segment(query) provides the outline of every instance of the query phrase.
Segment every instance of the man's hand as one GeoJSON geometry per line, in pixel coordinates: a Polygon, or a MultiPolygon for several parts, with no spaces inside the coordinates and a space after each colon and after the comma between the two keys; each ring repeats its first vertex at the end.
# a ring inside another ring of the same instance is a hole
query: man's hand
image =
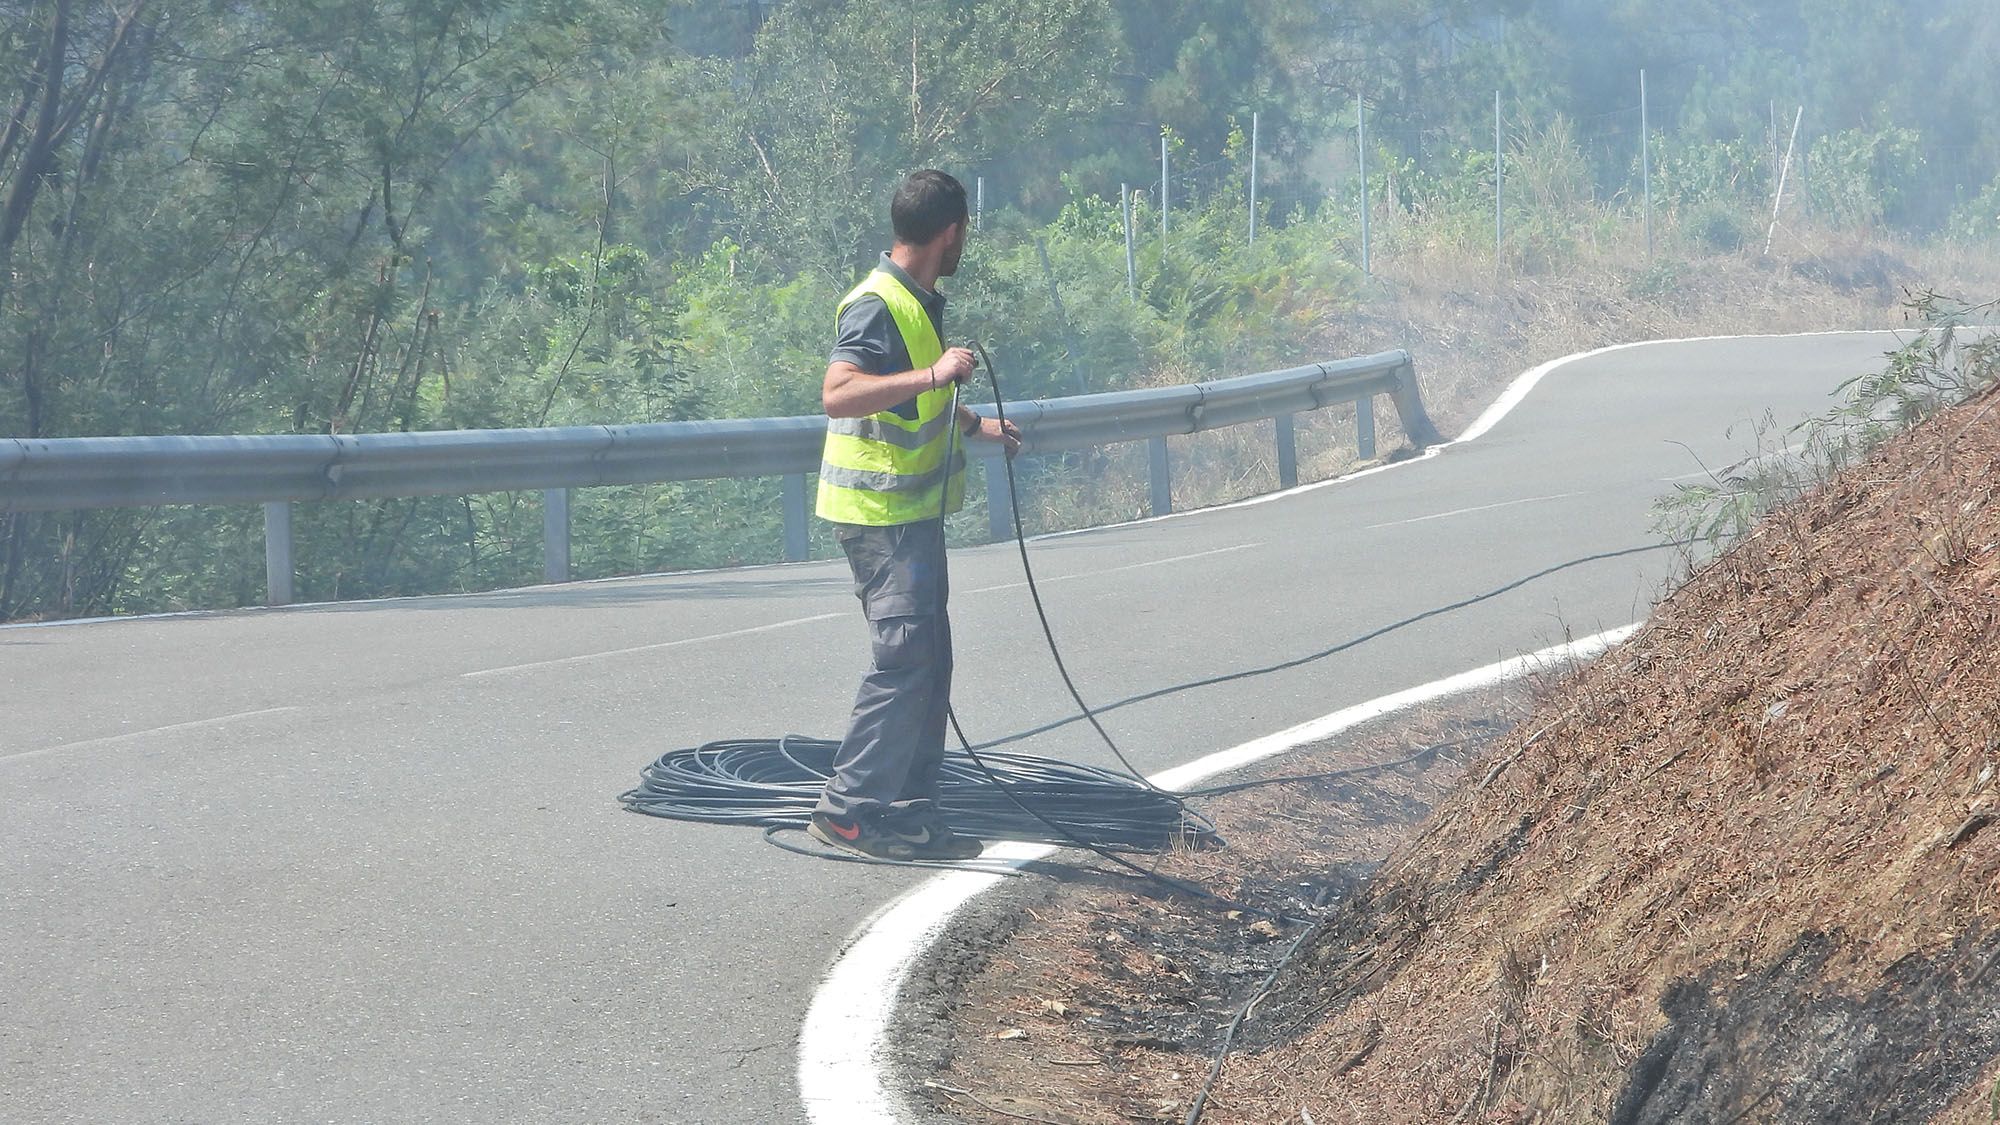
{"type": "Polygon", "coordinates": [[[975,370],[977,362],[973,352],[966,347],[954,347],[947,350],[930,368],[933,388],[946,386],[954,382],[962,382],[975,370]]]}
{"type": "Polygon", "coordinates": [[[1006,456],[1011,459],[1017,454],[1022,444],[1022,433],[1011,420],[1004,423],[996,419],[985,418],[975,415],[978,419],[978,426],[967,433],[968,438],[1002,443],[1005,447],[1006,456]]]}

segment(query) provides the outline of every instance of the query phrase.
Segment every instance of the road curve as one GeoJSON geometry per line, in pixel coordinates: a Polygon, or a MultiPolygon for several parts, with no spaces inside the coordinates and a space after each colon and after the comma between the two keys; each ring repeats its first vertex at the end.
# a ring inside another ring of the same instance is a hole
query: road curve
{"type": "MultiPolygon", "coordinates": [[[[920,876],[804,860],[765,846],[753,831],[663,822],[622,812],[613,798],[659,750],[724,736],[837,732],[866,650],[841,564],[814,563],[495,593],[0,630],[0,1120],[804,1122],[793,1082],[798,1021],[825,966],[857,924],[920,876]]],[[[1862,333],[1652,344],[1563,364],[1485,435],[1421,463],[1264,503],[1038,541],[1034,549],[1052,616],[1087,697],[1113,705],[1106,720],[1139,766],[1153,771],[1397,689],[1643,617],[1674,561],[1649,532],[1648,504],[1679,478],[1742,456],[1747,424],[1770,413],[1781,426],[1826,409],[1835,383],[1875,366],[1894,337],[1862,333]]],[[[1030,751],[1102,762],[1043,655],[1010,545],[958,551],[953,563],[959,713],[976,740],[1016,737],[1030,751]]]]}

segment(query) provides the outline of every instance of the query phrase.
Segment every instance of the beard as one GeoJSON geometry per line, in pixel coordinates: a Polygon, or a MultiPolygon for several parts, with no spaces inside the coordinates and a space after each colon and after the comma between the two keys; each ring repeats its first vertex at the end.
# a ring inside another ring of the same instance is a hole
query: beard
{"type": "Polygon", "coordinates": [[[943,277],[954,276],[963,252],[965,241],[964,232],[962,226],[960,233],[946,249],[940,263],[939,276],[943,277]]]}

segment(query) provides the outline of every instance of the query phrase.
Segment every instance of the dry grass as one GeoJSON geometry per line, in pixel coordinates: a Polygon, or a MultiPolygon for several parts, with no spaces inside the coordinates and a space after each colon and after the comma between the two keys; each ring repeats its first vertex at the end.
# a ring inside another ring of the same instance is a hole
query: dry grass
{"type": "MultiPolygon", "coordinates": [[[[2000,853],[1986,837],[2000,722],[1995,655],[2000,649],[2000,533],[1990,480],[2000,465],[2000,431],[1991,397],[1942,417],[1810,501],[1780,513],[1766,528],[1675,596],[1640,637],[1554,693],[1520,729],[1554,731],[1531,748],[1503,742],[1496,753],[1514,761],[1489,787],[1467,786],[1442,805],[1422,840],[1390,862],[1387,881],[1422,890],[1431,913],[1421,954],[1387,986],[1344,1009],[1297,1044],[1234,1068],[1225,1083],[1242,1100],[1282,1088],[1288,1097],[1313,1096],[1316,1121],[1448,1120],[1464,1105],[1502,1120],[1603,1121],[1631,1062],[1665,1022],[1660,1005],[1670,982],[1698,977],[1741,980],[1779,961],[1808,933],[1836,935],[1826,977],[1836,990],[1865,996],[1905,957],[1937,958],[2000,922],[2000,853]],[[1358,1029],[1389,1027],[1369,1066],[1334,1082],[1323,1065],[1358,1029]],[[1507,857],[1486,880],[1465,881],[1496,854],[1507,857]],[[1523,824],[1528,832],[1517,854],[1504,843],[1523,824]]],[[[1216,1124],[1262,1119],[1222,1112],[1216,1124]]]]}
{"type": "MultiPolygon", "coordinates": [[[[1304,927],[1157,897],[1148,888],[1112,879],[1024,906],[1033,926],[999,948],[961,990],[951,1029],[951,1060],[928,1087],[937,1102],[959,1115],[991,1123],[1026,1118],[1055,1122],[1179,1121],[1206,1065],[1206,1052],[1252,983],[1264,975],[1304,927]]],[[[1417,746],[1440,746],[1438,754],[1379,774],[1245,791],[1201,802],[1231,846],[1221,851],[1172,854],[1160,862],[1162,870],[1248,900],[1306,914],[1345,894],[1421,820],[1429,804],[1457,778],[1464,760],[1507,729],[1528,703],[1525,692],[1492,689],[1363,726],[1332,742],[1261,765],[1244,776],[1289,775],[1403,759],[1417,746]]]]}

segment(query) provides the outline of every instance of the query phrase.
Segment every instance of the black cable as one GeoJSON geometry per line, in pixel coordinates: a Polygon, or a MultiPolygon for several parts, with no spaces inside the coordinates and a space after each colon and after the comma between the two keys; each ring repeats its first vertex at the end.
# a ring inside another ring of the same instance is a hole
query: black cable
{"type": "MultiPolygon", "coordinates": [[[[1027,551],[1011,457],[1004,457],[1009,489],[1009,503],[1026,583],[1041,623],[1048,649],[1072,698],[1134,781],[1150,792],[1173,802],[1186,839],[1220,842],[1211,822],[1186,807],[1184,798],[1154,785],[1128,760],[1083,699],[1066,668],[1041,599],[1027,551]],[[1185,827],[1190,820],[1198,826],[1190,834],[1185,827]]],[[[947,704],[948,719],[964,754],[994,782],[995,787],[1019,809],[1068,841],[1097,853],[1102,859],[1171,890],[1222,906],[1282,922],[1300,920],[1282,913],[1240,902],[1197,883],[1172,877],[1137,865],[1109,849],[1091,844],[1035,805],[1024,800],[985,763],[965,735],[954,710],[947,704]]],[[[995,415],[1004,435],[1006,425],[1004,404],[996,369],[982,343],[973,343],[986,369],[995,400],[995,415]]],[[[947,487],[940,501],[940,522],[946,515],[950,466],[958,427],[959,386],[955,383],[952,406],[952,426],[946,449],[947,487]]]]}
{"type": "Polygon", "coordinates": [[[1238,1010],[1225,1031],[1221,1045],[1214,1056],[1207,1076],[1192,1102],[1182,1125],[1198,1125],[1240,1027],[1256,1004],[1269,994],[1278,977],[1333,914],[1329,912],[1318,919],[1292,943],[1284,955],[1263,978],[1258,988],[1238,1010]]]}
{"type": "MultiPolygon", "coordinates": [[[[962,748],[961,755],[947,754],[941,767],[939,807],[955,828],[969,835],[1084,848],[1131,873],[1179,893],[1280,921],[1303,920],[1234,900],[1199,885],[1144,868],[1123,857],[1121,851],[1163,852],[1176,843],[1213,846],[1221,843],[1210,821],[1186,807],[1184,798],[1146,781],[1091,713],[1065,668],[1034,579],[1009,463],[1009,495],[1026,578],[1051,652],[1071,694],[1131,776],[1027,755],[993,755],[990,761],[974,751],[949,703],[946,714],[962,748]],[[995,792],[1028,820],[998,814],[989,802],[995,792]],[[969,762],[979,777],[967,776],[962,763],[969,762]]],[[[807,823],[830,774],[838,742],[792,736],[776,740],[732,740],[664,754],[643,772],[640,786],[620,796],[631,811],[678,819],[766,825],[765,840],[790,852],[888,866],[963,867],[832,854],[797,847],[780,839],[777,833],[807,823]]],[[[938,514],[941,524],[949,506],[951,472],[958,450],[960,384],[954,384],[938,514]]],[[[981,345],[995,395],[997,419],[1005,426],[997,375],[981,345]]]]}
{"type": "MultiPolygon", "coordinates": [[[[1067,839],[1091,850],[1107,861],[1124,868],[1146,880],[1155,882],[1171,890],[1230,909],[1252,914],[1279,922],[1308,921],[1285,913],[1240,902],[1191,881],[1183,880],[1141,867],[1107,849],[1084,843],[1066,827],[1056,822],[1023,800],[989,771],[998,789],[1021,810],[1067,839]]],[[[972,748],[952,713],[951,723],[966,754],[984,770],[984,762],[972,748]]],[[[1177,803],[1183,826],[1188,818],[1195,818],[1207,828],[1208,836],[1219,844],[1221,838],[1213,833],[1212,823],[1177,803]]],[[[1150,791],[1169,797],[1174,794],[1154,789],[1150,791]]]]}
{"type": "MultiPolygon", "coordinates": [[[[1171,686],[1151,690],[1098,706],[1097,710],[1106,712],[1191,690],[1233,682],[1299,667],[1345,652],[1389,634],[1434,618],[1485,602],[1562,571],[1587,564],[1692,545],[1697,540],[1681,540],[1598,553],[1559,563],[1479,594],[1396,621],[1321,650],[1265,666],[1211,676],[1171,686]]],[[[1077,715],[1056,720],[981,743],[982,748],[1000,747],[1077,723],[1077,715]]]]}
{"type": "MultiPolygon", "coordinates": [[[[1127,758],[1084,701],[1065,665],[1042,601],[1027,550],[1011,457],[1003,457],[1007,474],[1009,503],[1024,575],[1050,653],[1070,695],[1135,783],[1175,804],[1186,840],[1221,843],[1209,820],[1187,808],[1183,797],[1155,786],[1127,758]],[[1196,826],[1191,834],[1186,827],[1191,820],[1196,826]]],[[[1021,797],[994,771],[990,771],[963,731],[955,712],[948,704],[948,718],[964,754],[992,780],[997,790],[1020,810],[1067,841],[1097,853],[1103,859],[1170,890],[1221,906],[1281,921],[1301,921],[1283,913],[1242,903],[1197,884],[1142,867],[1106,848],[1093,845],[1074,831],[1076,825],[1064,825],[1021,797]]],[[[1005,400],[1000,390],[996,368],[982,344],[975,342],[994,394],[996,419],[1005,434],[1005,400]]],[[[950,464],[957,427],[958,390],[955,385],[952,408],[953,430],[947,441],[946,464],[950,464]]],[[[944,518],[949,496],[940,498],[940,520],[944,518]]]]}
{"type": "MultiPolygon", "coordinates": [[[[1177,893],[1281,921],[1307,921],[1233,900],[1198,884],[1141,867],[1119,853],[1164,851],[1178,843],[1197,847],[1221,844],[1212,822],[1186,805],[1186,796],[1156,787],[1131,763],[1081,695],[1064,662],[1036,582],[1028,552],[1011,458],[1004,458],[1016,541],[1027,585],[1051,655],[1071,697],[1128,774],[1028,755],[977,752],[948,703],[947,716],[962,749],[945,755],[940,771],[939,808],[951,825],[971,836],[1084,848],[1115,865],[1177,893]]],[[[882,866],[948,867],[1007,874],[989,865],[890,860],[801,848],[779,838],[779,833],[807,825],[832,770],[839,742],[793,735],[778,739],[726,740],[664,754],[643,770],[640,785],[619,798],[630,811],[676,819],[766,826],[765,840],[795,854],[882,866]]],[[[1443,744],[1398,761],[1340,771],[1220,786],[1201,793],[1231,792],[1260,785],[1351,776],[1406,765],[1452,744],[1443,744]]],[[[960,383],[954,383],[939,505],[940,524],[948,512],[952,467],[958,455],[960,383]]],[[[996,370],[983,345],[974,344],[988,371],[998,423],[1005,429],[1005,409],[996,370]]]]}
{"type": "MultiPolygon", "coordinates": [[[[939,807],[948,822],[972,836],[1127,852],[1160,852],[1180,842],[1201,846],[1214,844],[1212,825],[1185,817],[1177,796],[1145,788],[1113,771],[1026,754],[991,751],[977,759],[956,751],[947,753],[940,771],[939,807]],[[1023,798],[1048,814],[1044,817],[1018,807],[1023,798]]],[[[640,784],[619,798],[630,811],[673,819],[785,829],[807,825],[833,767],[838,741],[792,735],[777,739],[733,739],[665,753],[643,769],[640,784]]]]}
{"type": "MultiPolygon", "coordinates": [[[[1117,759],[1134,778],[1151,788],[1157,789],[1127,758],[1083,698],[1066,667],[1040,595],[1027,549],[1025,533],[1018,500],[1017,484],[1011,457],[1003,457],[1008,487],[1008,495],[1017,546],[1028,590],[1055,666],[1073,701],[1117,759]]],[[[975,341],[974,345],[987,372],[994,399],[996,419],[1004,431],[1006,421],[1004,400],[1000,390],[997,370],[983,345],[975,341]]]]}
{"type": "MultiPolygon", "coordinates": [[[[1085,834],[1094,826],[1063,823],[1050,814],[1055,811],[1042,793],[1034,803],[1024,800],[1015,786],[1003,779],[973,748],[951,706],[947,702],[947,717],[964,753],[1010,803],[1069,844],[1090,850],[1106,861],[1165,888],[1228,908],[1282,921],[1294,920],[1284,914],[1237,901],[1193,882],[1172,877],[1129,861],[1108,847],[1091,842],[1085,834]]],[[[1091,712],[1067,672],[1041,600],[1026,547],[1011,459],[1005,457],[1010,507],[1027,585],[1041,622],[1048,648],[1072,697],[1138,786],[1174,804],[1176,833],[1184,841],[1220,844],[1211,822],[1186,807],[1183,797],[1157,788],[1134,767],[1091,712]]],[[[939,518],[942,525],[949,503],[949,478],[959,431],[957,418],[962,384],[955,382],[951,410],[952,425],[947,437],[945,459],[946,485],[940,497],[939,518]]],[[[995,397],[996,420],[1005,431],[1004,400],[999,388],[997,370],[983,346],[975,341],[995,397]]]]}

